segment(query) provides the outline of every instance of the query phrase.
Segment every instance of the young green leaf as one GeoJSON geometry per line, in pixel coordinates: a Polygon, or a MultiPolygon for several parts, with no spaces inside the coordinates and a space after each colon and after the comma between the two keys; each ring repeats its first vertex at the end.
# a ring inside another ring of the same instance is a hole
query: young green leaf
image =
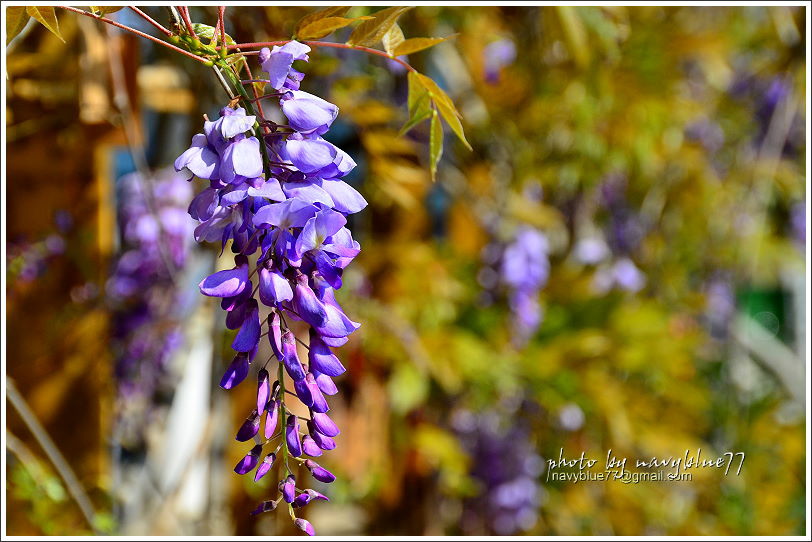
{"type": "Polygon", "coordinates": [[[50,6],[27,6],[26,9],[27,14],[34,18],[44,26],[48,30],[60,39],[64,43],[65,41],[60,32],[58,22],[55,13],[54,7],[50,6]]]}
{"type": "Polygon", "coordinates": [[[414,116],[415,111],[419,104],[424,98],[428,101],[430,101],[428,90],[420,82],[419,77],[419,73],[413,71],[408,73],[407,77],[408,85],[408,108],[410,116],[414,116]]]}
{"type": "Polygon", "coordinates": [[[411,38],[403,41],[394,49],[394,52],[389,52],[394,56],[407,55],[429,48],[450,38],[411,38]]]}
{"type": "Polygon", "coordinates": [[[329,7],[309,14],[302,18],[297,24],[294,34],[295,37],[305,39],[301,37],[303,28],[321,19],[332,17],[341,17],[348,12],[351,6],[344,6],[342,7],[329,7]]]}
{"type": "Polygon", "coordinates": [[[6,8],[6,30],[7,34],[6,43],[7,45],[23,30],[30,18],[26,11],[25,7],[20,6],[18,7],[10,7],[6,8]]]}
{"type": "MultiPolygon", "coordinates": [[[[195,23],[192,25],[196,35],[201,39],[208,39],[212,43],[216,43],[219,39],[219,33],[215,34],[215,28],[211,26],[199,23],[195,23]]],[[[235,44],[236,42],[226,33],[226,40],[227,44],[235,44]]]]}
{"type": "Polygon", "coordinates": [[[437,165],[442,155],[443,147],[443,135],[442,126],[437,111],[433,109],[431,118],[430,141],[429,147],[430,155],[430,169],[432,180],[436,180],[436,175],[437,165]]]}
{"type": "Polygon", "coordinates": [[[335,17],[325,17],[301,26],[296,30],[296,38],[302,40],[310,40],[322,38],[328,35],[334,31],[348,25],[360,19],[353,18],[335,17]]]}
{"type": "Polygon", "coordinates": [[[432,116],[431,100],[426,94],[418,103],[414,111],[410,113],[410,117],[409,119],[400,130],[398,135],[402,136],[418,124],[432,116]]]}
{"type": "Polygon", "coordinates": [[[382,40],[383,36],[388,32],[402,14],[414,7],[406,6],[394,6],[379,11],[373,14],[374,19],[365,21],[355,28],[347,42],[348,45],[365,46],[371,46],[382,40]]]}
{"type": "Polygon", "coordinates": [[[425,87],[438,109],[443,118],[448,124],[456,135],[469,150],[473,150],[465,137],[463,128],[460,120],[461,116],[448,95],[431,79],[421,74],[417,74],[416,77],[420,84],[425,87]]]}
{"type": "Polygon", "coordinates": [[[382,41],[385,51],[391,56],[397,56],[394,51],[404,42],[405,38],[401,28],[396,23],[383,35],[382,41]]]}

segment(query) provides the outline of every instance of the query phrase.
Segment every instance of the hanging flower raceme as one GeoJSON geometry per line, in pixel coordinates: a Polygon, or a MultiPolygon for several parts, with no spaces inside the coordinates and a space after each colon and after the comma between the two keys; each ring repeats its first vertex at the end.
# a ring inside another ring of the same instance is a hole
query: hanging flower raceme
{"type": "MultiPolygon", "coordinates": [[[[279,497],[262,503],[251,514],[274,510],[284,499],[294,519],[296,509],[326,497],[312,489],[300,489],[288,463],[299,462],[318,482],[331,483],[336,477],[311,459],[335,448],[339,429],[327,414],[330,409],[326,397],[338,391],[332,379],[346,370],[331,349],[343,345],[360,325],[348,318],[335,298],[335,291],[341,287],[343,270],[361,250],[347,227],[347,215],[361,211],[368,203],[354,188],[341,179],[356,166],[351,157],[321,137],[336,119],[338,107],[298,88],[304,76],[291,67],[295,60],[308,61],[309,46],[296,42],[260,51],[259,59],[289,124],[285,128],[246,112],[242,107],[221,109],[219,119],[205,121],[203,133],[193,136],[192,145],[175,162],[176,169],[208,182],[208,186],[194,198],[188,213],[200,222],[194,233],[198,241],[220,242],[223,250],[230,239],[235,266],[206,277],[199,285],[203,295],[220,298],[226,317],[226,326],[236,332],[232,345],[236,355],[220,381],[224,390],[235,387],[248,377],[251,365],[257,365],[257,402],[236,435],[237,441],[253,443],[234,470],[241,475],[255,471],[255,481],[265,476],[276,463],[280,465],[279,497]],[[295,320],[310,328],[306,360],[300,357],[296,342],[305,343],[288,324],[295,320]],[[296,396],[311,414],[303,418],[291,412],[286,393],[296,396]],[[261,338],[266,336],[273,356],[265,363],[257,360],[261,338]],[[275,383],[267,366],[274,357],[278,363],[275,383]]],[[[307,534],[314,534],[313,527],[304,519],[296,518],[296,525],[307,534]]]]}
{"type": "Polygon", "coordinates": [[[113,272],[105,287],[106,301],[111,308],[115,358],[114,374],[116,379],[118,411],[117,423],[122,445],[132,451],[145,445],[143,437],[144,429],[155,407],[155,398],[167,390],[170,359],[183,343],[182,322],[194,304],[189,302],[188,295],[173,279],[173,270],[183,268],[192,249],[190,235],[195,223],[186,215],[185,208],[193,192],[184,178],[171,170],[157,172],[149,179],[136,172],[122,177],[118,183],[118,217],[121,233],[121,252],[116,259],[113,272]]]}

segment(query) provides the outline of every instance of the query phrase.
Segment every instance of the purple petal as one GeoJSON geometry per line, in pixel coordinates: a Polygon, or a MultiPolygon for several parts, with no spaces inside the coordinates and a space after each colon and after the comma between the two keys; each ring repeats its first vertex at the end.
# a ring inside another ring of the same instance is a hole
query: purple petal
{"type": "Polygon", "coordinates": [[[368,204],[364,197],[354,188],[344,181],[336,180],[325,180],[321,182],[321,186],[330,196],[334,203],[333,208],[337,211],[348,214],[356,213],[364,209],[368,204]]]}
{"type": "Polygon", "coordinates": [[[264,181],[260,188],[250,187],[248,190],[248,196],[257,197],[267,198],[276,201],[284,201],[286,197],[285,193],[284,193],[278,180],[274,178],[264,181]]]}
{"type": "Polygon", "coordinates": [[[236,351],[241,352],[247,352],[253,350],[258,345],[261,333],[261,327],[258,310],[258,306],[255,300],[251,299],[248,301],[249,307],[246,311],[246,318],[242,326],[236,336],[232,344],[232,348],[236,351]]]}
{"type": "Polygon", "coordinates": [[[267,269],[263,267],[259,273],[259,294],[261,302],[268,306],[274,306],[278,303],[289,301],[293,298],[293,292],[287,279],[278,271],[267,269]]]}
{"type": "Polygon", "coordinates": [[[319,388],[324,394],[330,395],[334,395],[338,393],[338,389],[333,381],[330,377],[315,370],[311,366],[311,370],[313,373],[319,388]]]}
{"type": "Polygon", "coordinates": [[[235,296],[244,290],[248,282],[248,266],[244,265],[228,270],[220,271],[208,276],[200,282],[199,286],[201,293],[208,296],[217,297],[228,297],[235,296]]]}
{"type": "Polygon", "coordinates": [[[338,114],[338,107],[319,97],[303,91],[294,90],[285,94],[281,101],[281,107],[292,128],[298,132],[305,134],[313,133],[320,135],[326,132],[338,114]]]}
{"type": "Polygon", "coordinates": [[[311,369],[332,377],[341,376],[346,370],[339,360],[316,332],[311,329],[308,358],[311,369]]]}
{"type": "Polygon", "coordinates": [[[299,275],[295,289],[293,299],[293,308],[299,317],[312,326],[318,328],[326,323],[327,313],[325,307],[310,287],[305,275],[299,275]]]}
{"type": "Polygon", "coordinates": [[[328,437],[334,437],[341,433],[338,427],[330,418],[326,413],[311,412],[313,424],[317,431],[328,437]]]}
{"type": "Polygon", "coordinates": [[[288,157],[295,167],[304,173],[312,173],[327,167],[333,163],[337,156],[337,148],[329,142],[320,139],[316,140],[300,140],[289,138],[286,143],[285,147],[288,157]]]}
{"type": "Polygon", "coordinates": [[[326,450],[328,451],[336,448],[336,444],[333,438],[327,436],[319,432],[311,421],[308,421],[307,425],[309,434],[314,441],[322,450],[326,450]]]}
{"type": "Polygon", "coordinates": [[[319,447],[310,435],[305,435],[302,439],[302,449],[304,454],[309,456],[316,457],[321,456],[323,453],[322,449],[319,447]]]}

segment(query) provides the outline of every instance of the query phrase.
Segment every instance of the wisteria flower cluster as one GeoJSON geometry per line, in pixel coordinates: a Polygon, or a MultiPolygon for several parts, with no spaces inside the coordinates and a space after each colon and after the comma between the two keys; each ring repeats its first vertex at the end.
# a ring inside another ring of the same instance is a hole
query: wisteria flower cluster
{"type": "Polygon", "coordinates": [[[251,365],[257,367],[257,403],[235,436],[238,441],[254,443],[234,470],[241,475],[253,472],[257,482],[279,463],[280,469],[279,498],[263,501],[251,514],[273,510],[284,500],[297,527],[311,536],[315,531],[309,521],[296,516],[297,509],[327,497],[312,489],[300,489],[291,462],[304,466],[316,480],[330,484],[336,477],[313,459],[335,448],[339,428],[330,417],[326,396],[339,392],[333,380],[346,370],[330,348],[342,346],[360,325],[345,315],[334,294],[342,285],[342,271],[361,250],[347,226],[347,216],[363,209],[368,202],[352,187],[341,179],[357,165],[350,156],[323,138],[338,115],[338,107],[299,88],[304,75],[292,67],[295,61],[308,61],[309,46],[294,41],[259,52],[259,60],[268,77],[265,81],[289,123],[283,127],[240,108],[223,107],[217,120],[206,120],[203,133],[193,136],[191,147],[176,160],[175,167],[210,183],[193,199],[188,213],[200,222],[195,231],[197,241],[219,241],[224,249],[230,239],[235,267],[211,274],[199,284],[202,294],[221,299],[228,329],[237,330],[232,346],[237,353],[219,383],[225,389],[232,389],[248,377],[251,365]],[[308,334],[306,361],[299,358],[297,342],[305,343],[295,335],[290,322],[299,321],[308,334]],[[290,412],[285,393],[295,395],[308,410],[306,418],[290,412]],[[273,356],[265,362],[256,360],[261,339],[266,336],[273,356]],[[267,366],[274,357],[278,362],[275,382],[267,366]],[[285,372],[292,383],[293,391],[287,390],[285,372]]]}
{"type": "Polygon", "coordinates": [[[139,173],[128,174],[119,180],[118,215],[122,249],[105,290],[113,315],[112,325],[115,348],[115,375],[118,388],[120,433],[122,442],[132,448],[142,445],[143,428],[149,415],[154,395],[161,391],[172,355],[182,343],[183,308],[190,305],[183,301],[184,293],[173,280],[172,271],[184,267],[191,249],[191,234],[195,225],[184,209],[193,194],[185,178],[171,170],[158,172],[150,179],[142,178],[139,173]]]}
{"type": "Polygon", "coordinates": [[[468,410],[457,411],[452,418],[452,427],[472,460],[470,475],[480,486],[479,494],[464,501],[462,524],[465,534],[485,531],[502,536],[519,534],[532,528],[538,520],[537,512],[545,493],[538,479],[544,466],[532,438],[532,432],[526,418],[534,413],[536,406],[526,400],[511,408],[495,409],[474,413],[468,410]]]}

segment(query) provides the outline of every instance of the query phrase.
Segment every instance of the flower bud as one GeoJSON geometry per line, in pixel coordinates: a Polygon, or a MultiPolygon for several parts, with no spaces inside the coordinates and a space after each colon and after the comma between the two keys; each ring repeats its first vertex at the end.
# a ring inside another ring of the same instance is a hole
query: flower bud
{"type": "Polygon", "coordinates": [[[264,476],[272,467],[275,461],[276,457],[275,453],[268,453],[264,459],[257,469],[254,480],[256,482],[264,476]]]}
{"type": "Polygon", "coordinates": [[[240,383],[247,377],[249,370],[249,362],[247,353],[238,353],[233,360],[221,378],[220,385],[223,389],[230,389],[237,386],[240,383]]]}
{"type": "Polygon", "coordinates": [[[292,475],[288,475],[285,479],[281,481],[279,485],[279,489],[282,494],[284,500],[288,503],[292,503],[295,497],[295,477],[292,475]]]}
{"type": "Polygon", "coordinates": [[[297,353],[295,336],[288,329],[282,336],[282,360],[288,373],[294,381],[304,380],[305,376],[305,372],[297,353]]]}
{"type": "Polygon", "coordinates": [[[310,536],[315,536],[315,531],[311,524],[306,520],[298,517],[295,521],[295,525],[301,530],[310,536]]]}
{"type": "Polygon", "coordinates": [[[305,466],[308,468],[315,479],[325,483],[329,483],[333,482],[337,478],[331,472],[326,469],[322,467],[317,463],[309,459],[305,461],[305,466]]]}
{"type": "Polygon", "coordinates": [[[310,502],[311,498],[307,493],[302,493],[297,496],[294,500],[292,504],[293,508],[299,508],[304,506],[310,502]]]}
{"type": "Polygon", "coordinates": [[[299,423],[297,415],[290,414],[287,420],[286,429],[286,440],[289,451],[293,457],[298,457],[302,455],[301,443],[299,433],[299,423]]]}
{"type": "Polygon", "coordinates": [[[264,411],[269,399],[270,392],[269,372],[264,368],[259,371],[258,376],[257,405],[257,412],[261,415],[264,411]]]}
{"type": "Polygon", "coordinates": [[[247,441],[254,437],[259,431],[261,417],[255,409],[246,419],[239,430],[236,436],[236,440],[243,442],[247,441]]]}
{"type": "Polygon", "coordinates": [[[324,495],[321,493],[312,489],[306,489],[305,492],[306,493],[310,496],[310,500],[320,500],[329,501],[329,498],[324,495]]]}
{"type": "Polygon", "coordinates": [[[280,408],[280,404],[279,400],[275,400],[270,405],[267,412],[265,421],[264,434],[265,438],[268,439],[272,438],[275,432],[278,423],[280,408]]]}
{"type": "Polygon", "coordinates": [[[253,516],[262,513],[275,510],[277,507],[276,501],[272,500],[268,500],[262,502],[257,508],[249,514],[253,516]]]}
{"type": "Polygon", "coordinates": [[[249,452],[235,467],[234,470],[237,474],[243,475],[249,472],[255,468],[258,462],[259,456],[262,451],[262,445],[255,445],[249,452]]]}

